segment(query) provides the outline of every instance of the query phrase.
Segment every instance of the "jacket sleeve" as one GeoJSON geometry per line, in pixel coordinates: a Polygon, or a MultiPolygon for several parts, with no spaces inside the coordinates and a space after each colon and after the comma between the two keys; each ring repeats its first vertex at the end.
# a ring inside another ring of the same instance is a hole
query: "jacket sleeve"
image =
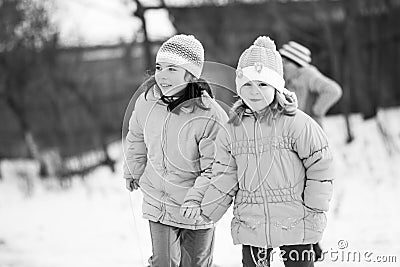
{"type": "Polygon", "coordinates": [[[303,196],[304,204],[308,207],[317,211],[328,211],[329,206],[329,202],[332,197],[333,189],[332,164],[333,159],[331,154],[326,135],[318,124],[310,118],[308,118],[303,129],[295,142],[295,148],[299,156],[302,161],[306,171],[306,178],[303,196]]]}
{"type": "Polygon", "coordinates": [[[215,222],[217,222],[225,213],[231,204],[233,198],[236,194],[238,187],[237,168],[235,159],[231,153],[231,143],[229,139],[231,135],[229,133],[228,129],[225,127],[219,131],[216,141],[216,158],[213,165],[210,183],[204,195],[201,206],[203,216],[215,222]]]}
{"type": "Polygon", "coordinates": [[[316,100],[312,108],[313,114],[320,117],[325,115],[330,108],[339,100],[342,95],[342,89],[338,83],[322,74],[313,66],[308,73],[309,77],[308,81],[308,85],[309,90],[317,95],[316,100]]]}
{"type": "Polygon", "coordinates": [[[130,178],[139,179],[142,175],[146,166],[147,160],[147,149],[144,141],[143,128],[138,118],[138,113],[135,106],[135,109],[132,114],[129,121],[129,128],[124,144],[124,178],[126,179],[130,178]]]}
{"type": "Polygon", "coordinates": [[[205,127],[202,137],[198,143],[200,168],[201,168],[201,174],[196,179],[193,187],[189,189],[184,199],[184,202],[194,201],[200,204],[204,194],[208,187],[210,183],[212,168],[213,163],[215,159],[216,154],[215,145],[215,141],[219,128],[222,123],[218,116],[212,116],[208,121],[205,127]]]}

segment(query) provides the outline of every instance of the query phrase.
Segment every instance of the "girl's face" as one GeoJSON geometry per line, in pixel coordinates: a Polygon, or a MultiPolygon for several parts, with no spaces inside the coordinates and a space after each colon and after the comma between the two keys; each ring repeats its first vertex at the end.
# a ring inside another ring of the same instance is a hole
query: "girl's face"
{"type": "Polygon", "coordinates": [[[262,110],[271,104],[274,98],[275,92],[275,88],[268,84],[262,81],[249,81],[243,85],[240,89],[240,96],[244,101],[252,110],[257,112],[262,110]]]}
{"type": "Polygon", "coordinates": [[[176,65],[168,63],[161,62],[156,63],[155,79],[158,86],[162,90],[163,95],[170,96],[174,95],[182,90],[187,86],[189,78],[188,79],[189,75],[185,69],[176,65]]]}

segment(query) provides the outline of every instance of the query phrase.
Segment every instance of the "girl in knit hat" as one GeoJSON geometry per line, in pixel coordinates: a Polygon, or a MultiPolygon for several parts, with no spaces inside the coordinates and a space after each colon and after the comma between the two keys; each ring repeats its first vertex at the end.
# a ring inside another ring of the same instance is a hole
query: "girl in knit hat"
{"type": "Polygon", "coordinates": [[[149,220],[153,254],[149,261],[151,266],[188,266],[211,266],[214,234],[214,224],[199,218],[184,218],[179,212],[187,194],[195,184],[207,184],[208,178],[205,174],[211,169],[214,157],[214,141],[221,122],[229,120],[226,114],[213,98],[209,84],[200,78],[204,61],[204,50],[200,42],[192,36],[184,35],[175,35],[161,45],[156,57],[156,73],[146,81],[142,87],[144,91],[137,100],[129,122],[129,131],[126,137],[124,171],[127,189],[131,191],[140,188],[144,196],[142,209],[144,218],[149,220]]]}
{"type": "Polygon", "coordinates": [[[273,248],[280,247],[285,266],[313,266],[311,244],[319,241],[326,225],[326,213],[332,192],[331,155],[326,136],[316,122],[303,112],[297,109],[296,98],[288,93],[284,86],[282,60],[272,40],[262,35],[241,56],[237,67],[236,88],[240,99],[233,107],[230,119],[224,129],[219,131],[216,141],[216,158],[213,165],[210,184],[206,190],[202,188],[191,192],[191,198],[185,201],[202,202],[198,207],[183,207],[182,214],[198,214],[200,209],[201,217],[216,222],[223,216],[234,198],[233,218],[231,228],[234,244],[242,244],[242,266],[269,266],[270,254],[273,248]]]}

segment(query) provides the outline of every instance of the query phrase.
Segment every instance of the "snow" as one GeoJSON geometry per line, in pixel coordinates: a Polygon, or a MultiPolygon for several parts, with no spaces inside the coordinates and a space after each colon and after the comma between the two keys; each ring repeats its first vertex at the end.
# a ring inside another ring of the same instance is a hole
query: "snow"
{"type": "MultiPolygon", "coordinates": [[[[3,161],[1,165],[3,177],[0,181],[0,267],[61,267],[144,266],[151,253],[151,247],[148,230],[148,222],[141,218],[141,192],[128,193],[122,178],[121,153],[120,143],[110,145],[113,158],[118,159],[117,173],[111,173],[109,169],[102,166],[84,178],[75,177],[70,182],[70,186],[62,187],[54,179],[40,180],[35,174],[38,167],[35,163],[23,160],[13,161],[3,161]]],[[[372,262],[378,260],[377,256],[396,256],[397,263],[384,262],[384,266],[396,266],[400,260],[400,231],[397,224],[400,217],[398,203],[400,203],[400,172],[398,168],[400,161],[400,108],[394,108],[380,111],[378,117],[382,124],[385,135],[381,134],[376,120],[363,121],[360,115],[355,114],[350,117],[353,133],[356,139],[351,144],[346,144],[345,122],[343,116],[334,116],[326,118],[325,127],[334,153],[336,168],[335,192],[328,215],[328,225],[321,244],[326,254],[325,261],[314,264],[321,267],[332,266],[381,266],[383,263],[372,262]],[[348,253],[361,255],[360,262],[347,261],[348,253]]],[[[230,267],[241,266],[241,246],[233,246],[230,232],[231,209],[217,225],[214,264],[220,267],[230,267]]],[[[273,267],[284,265],[277,255],[272,262],[273,267]]]]}

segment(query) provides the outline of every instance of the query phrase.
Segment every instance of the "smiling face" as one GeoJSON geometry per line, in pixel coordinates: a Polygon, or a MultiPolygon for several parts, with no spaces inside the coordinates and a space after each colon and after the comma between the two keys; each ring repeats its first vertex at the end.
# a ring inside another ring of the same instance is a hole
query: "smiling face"
{"type": "Polygon", "coordinates": [[[257,112],[262,110],[271,104],[274,98],[275,92],[275,88],[262,81],[249,81],[243,85],[240,89],[240,96],[244,101],[252,110],[257,112]]]}
{"type": "Polygon", "coordinates": [[[186,70],[181,67],[177,66],[173,64],[163,62],[159,62],[156,64],[155,79],[157,84],[162,91],[163,95],[170,96],[174,95],[184,89],[185,89],[188,83],[190,75],[186,70]]]}

